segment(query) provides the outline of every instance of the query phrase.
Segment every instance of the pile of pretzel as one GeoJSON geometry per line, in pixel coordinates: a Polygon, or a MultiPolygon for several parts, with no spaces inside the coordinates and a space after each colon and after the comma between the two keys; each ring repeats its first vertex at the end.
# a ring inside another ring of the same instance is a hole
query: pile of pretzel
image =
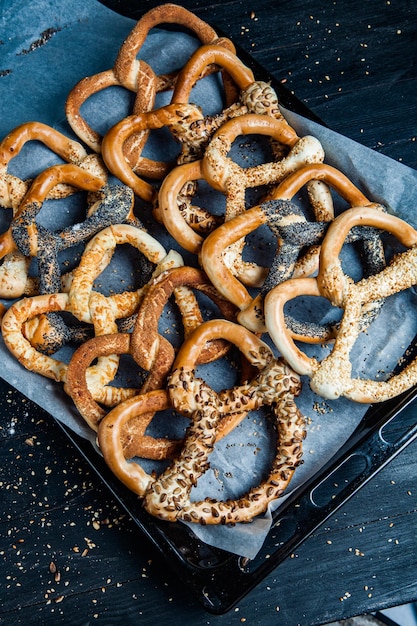
{"type": "Polygon", "coordinates": [[[67,96],[66,118],[77,140],[35,121],[13,129],[0,145],[0,204],[13,211],[9,227],[1,236],[0,297],[13,301],[3,309],[2,332],[5,345],[25,368],[61,383],[89,427],[96,432],[100,451],[118,478],[140,497],[146,510],[162,519],[215,524],[249,522],[282,495],[300,462],[307,425],[294,400],[301,392],[301,375],[309,377],[310,388],[326,398],[346,397],[362,403],[383,401],[416,384],[416,362],[384,383],[352,378],[350,352],[359,334],[373,323],[387,297],[417,282],[415,256],[417,231],[365,196],[342,172],[328,165],[320,142],[313,136],[299,137],[281,114],[276,93],[269,84],[259,81],[239,58],[231,41],[217,35],[209,25],[178,5],[166,4],[149,11],[139,20],[119,50],[113,68],[81,80],[67,96]],[[249,414],[267,405],[276,433],[275,455],[267,476],[245,494],[226,500],[192,500],[192,489],[207,470],[212,448],[249,414]],[[143,44],[153,27],[169,23],[190,30],[200,43],[184,66],[172,74],[159,75],[139,56],[143,44]],[[134,109],[101,136],[81,115],[82,104],[92,96],[113,85],[134,93],[134,109]],[[134,269],[140,287],[106,295],[97,289],[98,281],[121,245],[133,246],[141,257],[134,269]],[[36,219],[47,199],[65,200],[80,189],[85,194],[85,220],[55,231],[44,226],[36,219]],[[32,180],[23,180],[7,172],[10,162],[28,141],[41,142],[60,158],[32,180]],[[323,297],[343,312],[340,322],[326,325],[302,321],[284,312],[285,304],[301,295],[323,297]],[[232,388],[215,391],[196,369],[224,357],[234,350],[240,355],[241,377],[232,388]],[[225,107],[214,115],[205,115],[201,107],[191,103],[194,84],[212,74],[220,77],[225,107]],[[242,166],[231,157],[236,140],[245,135],[267,139],[269,157],[252,166],[242,166]],[[153,437],[147,432],[156,413],[184,415],[190,422],[183,439],[153,437]],[[269,230],[277,248],[272,262],[264,266],[246,257],[249,237],[264,224],[269,230]],[[179,146],[176,162],[152,159],[146,149],[151,134],[160,128],[179,146]],[[173,299],[182,323],[180,345],[174,346],[158,328],[164,309],[173,299]],[[356,283],[343,271],[339,253],[346,242],[360,248],[364,276],[356,283]],[[122,355],[128,355],[137,371],[146,372],[143,384],[116,386],[122,355]],[[203,183],[224,199],[224,214],[196,206],[199,186],[203,183]],[[173,247],[167,250],[143,225],[140,206],[150,205],[154,223],[169,236],[173,247]],[[321,361],[306,356],[298,345],[329,342],[329,355],[321,361]],[[387,230],[407,249],[387,263],[383,240],[387,230]],[[78,260],[71,269],[63,272],[58,254],[70,249],[78,252],[78,260]],[[144,471],[140,459],[166,460],[166,468],[158,475],[144,471]],[[69,361],[60,360],[55,353],[64,346],[74,346],[69,361]],[[156,107],[156,95],[164,90],[172,95],[168,104],[156,107]],[[309,218],[295,198],[306,188],[309,218]],[[334,194],[341,197],[347,208],[335,216],[334,194]],[[255,189],[262,191],[260,200],[250,204],[248,194],[255,189]],[[200,302],[211,302],[209,320],[200,302]],[[185,265],[182,250],[195,260],[185,265]],[[36,276],[30,273],[36,259],[36,276]]]}

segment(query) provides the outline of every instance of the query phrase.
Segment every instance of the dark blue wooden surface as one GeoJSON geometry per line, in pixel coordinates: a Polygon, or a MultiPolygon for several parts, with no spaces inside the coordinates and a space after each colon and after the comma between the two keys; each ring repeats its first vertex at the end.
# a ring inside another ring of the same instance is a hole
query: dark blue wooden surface
{"type": "MultiPolygon", "coordinates": [[[[411,444],[291,556],[228,614],[216,617],[205,612],[168,568],[166,562],[140,534],[48,415],[4,385],[0,387],[0,404],[4,417],[0,424],[1,467],[0,472],[0,624],[67,624],[77,626],[96,624],[231,624],[313,626],[417,599],[417,557],[414,549],[417,523],[417,477],[416,444],[411,444]]],[[[413,2],[393,0],[314,2],[310,0],[267,1],[249,2],[245,0],[210,3],[190,2],[186,5],[226,33],[299,97],[309,108],[334,130],[417,169],[417,10],[413,2]]],[[[35,39],[39,34],[36,23],[31,24],[35,39]]]]}

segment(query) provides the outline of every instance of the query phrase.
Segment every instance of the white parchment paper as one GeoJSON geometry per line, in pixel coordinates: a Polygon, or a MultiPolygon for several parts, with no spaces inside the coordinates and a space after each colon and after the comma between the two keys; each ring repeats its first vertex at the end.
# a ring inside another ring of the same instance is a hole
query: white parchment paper
{"type": "MultiPolygon", "coordinates": [[[[81,78],[112,67],[119,47],[134,25],[133,21],[119,16],[93,0],[53,0],[30,3],[5,0],[0,7],[1,44],[0,51],[0,138],[19,124],[31,120],[39,120],[73,136],[65,119],[64,105],[68,92],[81,78]]],[[[387,209],[417,226],[417,172],[289,111],[283,111],[299,135],[312,134],[321,141],[326,153],[326,162],[339,168],[371,199],[385,205],[387,209]]],[[[195,497],[210,495],[220,498],[236,495],[236,484],[242,490],[258,479],[271,455],[270,429],[264,415],[251,415],[217,447],[211,458],[211,468],[199,486],[195,497]]],[[[304,449],[304,463],[297,471],[290,487],[294,488],[323,465],[338,449],[356,427],[367,407],[343,399],[331,402],[313,395],[306,379],[297,405],[310,421],[304,449]]],[[[390,372],[417,332],[414,289],[386,302],[378,319],[358,341],[354,351],[354,367],[358,375],[370,377],[390,372]]],[[[23,369],[0,341],[2,376],[28,397],[95,445],[95,438],[83,422],[61,386],[23,369]]],[[[270,528],[270,512],[252,524],[230,528],[192,528],[203,541],[250,558],[257,554],[270,528]]],[[[198,44],[190,35],[154,29],[139,54],[158,72],[168,72],[182,65],[198,44]]],[[[99,132],[103,133],[131,110],[132,94],[114,88],[98,95],[86,104],[83,112],[99,132]]],[[[56,161],[49,151],[33,142],[10,165],[10,171],[24,178],[32,177],[56,161]]],[[[205,113],[214,113],[222,107],[217,78],[201,82],[193,92],[193,100],[202,106],[205,113]]],[[[222,363],[211,365],[210,380],[226,385],[228,380],[222,363]]],[[[318,358],[327,353],[327,348],[311,346],[305,349],[318,358]]],[[[7,227],[10,213],[6,209],[1,217],[3,229],[7,227]]],[[[167,235],[162,234],[163,243],[167,248],[176,247],[167,235]]],[[[157,99],[160,106],[169,100],[168,93],[157,99]]],[[[165,146],[169,154],[175,154],[176,146],[165,146]]],[[[53,226],[58,212],[47,217],[53,226]]],[[[185,254],[185,262],[194,262],[185,254]]],[[[324,310],[323,319],[331,312],[324,310]]]]}

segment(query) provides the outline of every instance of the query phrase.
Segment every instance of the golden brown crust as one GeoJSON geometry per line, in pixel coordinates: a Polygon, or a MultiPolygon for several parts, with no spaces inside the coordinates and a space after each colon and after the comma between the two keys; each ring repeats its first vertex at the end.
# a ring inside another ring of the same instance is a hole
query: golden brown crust
{"type": "Polygon", "coordinates": [[[300,392],[300,382],[296,375],[281,361],[275,359],[267,344],[241,326],[224,320],[212,320],[199,326],[181,348],[175,362],[168,386],[173,406],[182,413],[190,415],[191,425],[187,430],[183,448],[167,469],[154,481],[150,483],[144,498],[144,507],[155,516],[165,520],[174,521],[179,519],[207,524],[225,524],[250,521],[257,515],[265,511],[269,502],[281,496],[301,458],[305,423],[294,402],[294,396],[300,392]],[[267,404],[274,404],[278,435],[276,454],[271,471],[266,480],[243,496],[235,500],[219,501],[210,498],[199,502],[191,502],[190,496],[191,490],[201,476],[208,468],[208,458],[219,435],[225,415],[232,417],[232,423],[225,426],[227,432],[241,420],[247,411],[267,404]],[[246,384],[217,394],[203,381],[195,376],[193,370],[203,345],[208,341],[221,336],[235,344],[259,371],[258,375],[246,384]]]}

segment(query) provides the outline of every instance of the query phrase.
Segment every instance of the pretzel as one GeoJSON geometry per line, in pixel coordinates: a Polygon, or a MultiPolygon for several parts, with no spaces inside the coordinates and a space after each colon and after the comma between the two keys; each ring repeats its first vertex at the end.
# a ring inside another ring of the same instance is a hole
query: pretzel
{"type": "MultiPolygon", "coordinates": [[[[56,277],[51,278],[52,285],[42,283],[42,271],[41,276],[42,293],[50,293],[54,287],[57,292],[59,283],[59,272],[57,259],[51,259],[59,252],[84,241],[92,236],[114,221],[119,222],[124,220],[131,222],[136,220],[133,211],[133,194],[128,187],[118,185],[102,186],[99,179],[86,176],[83,170],[77,166],[65,164],[50,167],[37,176],[24,198],[12,220],[7,238],[8,242],[10,233],[16,247],[25,255],[39,258],[41,265],[49,262],[56,266],[56,277]],[[51,231],[36,223],[35,218],[41,209],[50,189],[64,182],[82,190],[99,191],[98,199],[88,211],[86,219],[82,222],[73,224],[57,232],[51,231]]],[[[49,274],[53,273],[50,269],[49,274]]]]}
{"type": "MultiPolygon", "coordinates": [[[[100,404],[110,407],[114,407],[139,394],[143,394],[150,390],[161,389],[165,382],[167,371],[174,359],[174,349],[168,341],[161,342],[160,349],[153,360],[149,375],[140,387],[103,387],[98,403],[97,399],[97,385],[92,389],[91,381],[87,376],[92,362],[97,358],[109,357],[113,355],[132,355],[134,359],[136,355],[132,351],[131,333],[122,333],[118,332],[94,337],[79,346],[72,356],[68,365],[65,388],[66,393],[71,397],[78,411],[92,430],[97,431],[100,422],[108,412],[100,404]]],[[[129,457],[138,455],[150,458],[159,458],[160,452],[156,452],[157,456],[153,457],[153,449],[149,442],[140,440],[137,446],[137,436],[144,436],[145,430],[153,416],[147,414],[140,420],[135,420],[134,429],[134,438],[131,433],[125,437],[124,445],[126,453],[129,457]]]]}
{"type": "MultiPolygon", "coordinates": [[[[42,314],[63,311],[71,312],[68,293],[56,293],[23,298],[12,304],[3,316],[1,329],[5,344],[8,349],[26,369],[59,382],[65,382],[67,368],[67,364],[61,360],[52,357],[37,350],[25,336],[25,323],[34,318],[39,318],[42,314]]],[[[105,299],[100,294],[96,294],[95,301],[90,304],[94,310],[93,319],[94,332],[105,334],[114,332],[114,321],[110,309],[106,306],[105,299]]],[[[90,374],[96,379],[101,375],[105,376],[106,364],[92,366],[90,374]]]]}
{"type": "MultiPolygon", "coordinates": [[[[98,427],[98,443],[105,461],[117,478],[132,491],[141,497],[145,495],[147,489],[155,478],[144,470],[137,461],[133,462],[128,461],[132,452],[128,452],[124,444],[124,435],[131,422],[136,423],[142,416],[164,411],[171,408],[171,401],[167,391],[162,389],[138,395],[116,406],[103,418],[98,427]]],[[[181,442],[173,440],[157,439],[146,436],[154,451],[157,459],[157,451],[161,452],[160,458],[168,458],[177,453],[181,442]]]]}
{"type": "MultiPolygon", "coordinates": [[[[91,300],[95,295],[93,288],[94,282],[110,261],[116,246],[127,242],[145,255],[149,262],[156,265],[152,278],[137,290],[111,294],[105,298],[106,304],[111,310],[115,320],[131,318],[129,326],[135,323],[137,311],[152,281],[160,274],[183,263],[181,256],[175,251],[166,252],[162,245],[153,237],[141,229],[130,225],[116,224],[105,229],[88,242],[79,264],[74,270],[70,287],[69,298],[70,306],[74,316],[79,320],[91,324],[91,300]]],[[[103,387],[101,378],[96,385],[90,378],[89,387],[95,400],[108,405],[112,405],[135,392],[112,386],[103,387]]],[[[119,359],[112,359],[113,369],[108,371],[108,382],[116,375],[119,359]]],[[[116,326],[111,332],[117,332],[116,326]]],[[[169,362],[168,357],[164,357],[165,361],[169,362]]]]}
{"type": "MultiPolygon", "coordinates": [[[[158,13],[157,9],[152,10],[141,18],[122,45],[116,59],[114,68],[84,78],[77,83],[67,96],[65,108],[67,120],[78,137],[97,153],[101,153],[102,135],[91,127],[81,113],[81,107],[91,96],[114,86],[125,88],[136,93],[132,112],[135,116],[154,108],[157,93],[173,89],[178,71],[168,75],[157,76],[151,67],[143,60],[137,60],[136,57],[149,31],[168,15],[169,21],[174,21],[195,31],[203,43],[214,43],[235,50],[232,42],[225,38],[218,38],[214,30],[207,26],[206,33],[196,22],[204,23],[194,16],[190,19],[191,14],[180,7],[175,7],[174,12],[164,11],[158,13]]],[[[161,162],[142,159],[141,154],[149,135],[150,130],[142,130],[127,138],[124,147],[124,154],[132,170],[139,174],[158,179],[164,176],[167,166],[161,162]]],[[[228,102],[236,91],[226,74],[224,80],[228,102]]],[[[214,70],[208,68],[205,74],[214,70]]]]}
{"type": "MultiPolygon", "coordinates": [[[[128,332],[115,332],[117,328],[106,334],[106,339],[101,339],[97,336],[83,343],[74,353],[69,362],[66,391],[73,399],[81,415],[95,431],[99,421],[105,413],[98,403],[108,406],[113,406],[140,392],[137,388],[110,386],[106,384],[116,376],[119,361],[114,355],[131,354],[135,357],[130,345],[132,334],[128,332]],[[100,378],[95,382],[91,375],[87,379],[86,374],[93,358],[109,357],[112,356],[106,379],[100,378]]],[[[155,268],[150,281],[133,293],[129,292],[107,296],[106,301],[117,320],[122,314],[130,314],[131,322],[127,328],[134,324],[137,317],[136,310],[142,303],[152,281],[182,263],[181,257],[175,251],[171,251],[160,259],[155,268]]],[[[142,392],[148,389],[159,388],[165,381],[166,374],[174,358],[173,347],[162,337],[159,351],[148,364],[147,369],[150,373],[142,388],[142,392]]],[[[100,246],[108,245],[107,250],[101,249],[102,254],[107,251],[111,257],[112,244],[121,243],[125,240],[144,248],[149,241],[149,236],[141,238],[137,233],[119,230],[118,237],[112,242],[109,233],[103,232],[93,243],[84,261],[86,271],[90,262],[97,261],[97,266],[103,268],[103,263],[100,257],[100,246]],[[136,243],[131,235],[136,235],[136,243]]],[[[90,308],[97,294],[92,289],[92,283],[87,282],[81,285],[81,301],[75,298],[76,314],[84,315],[80,305],[90,308]]],[[[71,285],[70,297],[74,295],[73,285],[71,285]]],[[[104,254],[104,261],[109,260],[104,254]]],[[[77,275],[76,284],[79,279],[77,275]]],[[[83,319],[88,319],[88,315],[83,319]]]]}
{"type": "MultiPolygon", "coordinates": [[[[228,318],[234,318],[235,308],[219,296],[202,272],[195,268],[181,266],[165,270],[151,281],[140,304],[131,333],[121,333],[105,337],[95,337],[78,348],[72,357],[68,367],[66,391],[73,399],[80,413],[93,429],[97,430],[97,425],[106,413],[99,405],[88,386],[85,373],[95,358],[112,354],[130,354],[139,366],[150,373],[141,389],[120,390],[120,396],[115,397],[115,387],[111,386],[111,404],[108,398],[102,400],[106,405],[114,404],[123,398],[161,388],[165,383],[175,357],[174,349],[167,339],[158,332],[158,323],[163,310],[170,296],[174,294],[181,314],[185,337],[189,335],[195,327],[203,322],[202,315],[191,288],[198,290],[208,296],[228,318]]],[[[200,362],[206,363],[218,358],[226,353],[229,347],[227,342],[215,341],[206,346],[200,355],[200,362]]],[[[152,416],[147,416],[139,422],[140,432],[135,432],[135,441],[142,436],[152,416]]],[[[136,451],[139,456],[145,456],[139,440],[136,451]]],[[[93,389],[98,398],[97,389],[93,389]]]]}
{"type": "Polygon", "coordinates": [[[223,222],[223,218],[204,212],[199,208],[187,206],[188,197],[183,201],[183,193],[187,185],[198,180],[205,180],[201,168],[202,160],[196,160],[178,166],[171,171],[164,179],[159,190],[158,199],[158,207],[155,212],[156,218],[163,222],[164,226],[174,239],[184,249],[195,254],[199,252],[205,234],[212,231],[223,222]]]}
{"type": "MultiPolygon", "coordinates": [[[[91,323],[91,315],[89,311],[89,301],[93,292],[93,283],[109,263],[117,245],[128,243],[144,254],[150,263],[159,266],[155,271],[159,272],[170,266],[182,263],[180,255],[172,251],[168,254],[163,246],[153,237],[142,229],[132,225],[124,224],[113,224],[101,231],[87,243],[79,263],[73,273],[69,294],[69,298],[73,314],[81,321],[91,323]]],[[[112,294],[106,297],[114,311],[115,319],[131,316],[136,310],[144,293],[143,287],[138,290],[112,294]]]]}
{"type": "MultiPolygon", "coordinates": [[[[79,166],[91,174],[102,179],[102,185],[107,181],[107,175],[100,158],[95,155],[89,155],[80,143],[71,139],[49,126],[40,122],[32,121],[20,125],[13,129],[0,143],[0,205],[6,208],[11,208],[15,211],[29,188],[31,180],[23,180],[7,172],[9,163],[20,153],[25,144],[31,141],[39,141],[65,161],[79,166]]],[[[74,191],[71,186],[61,184],[51,190],[49,197],[62,197],[74,191]]]]}
{"type": "Polygon", "coordinates": [[[168,387],[174,408],[182,414],[191,416],[191,424],[187,431],[183,448],[167,469],[154,481],[150,483],[144,498],[144,507],[152,514],[162,519],[173,521],[180,519],[203,524],[225,524],[250,521],[257,515],[265,511],[269,502],[281,496],[301,458],[302,452],[302,442],[305,435],[304,420],[294,403],[294,396],[300,392],[300,381],[283,362],[275,359],[269,347],[241,326],[224,320],[212,320],[199,326],[182,346],[176,359],[168,387]],[[274,415],[278,436],[276,455],[269,476],[257,487],[253,488],[245,495],[234,500],[219,501],[209,498],[199,502],[190,502],[191,489],[208,467],[208,457],[218,436],[218,431],[223,415],[234,412],[240,415],[244,405],[245,411],[269,404],[275,404],[274,415]],[[218,394],[203,381],[194,376],[194,367],[199,353],[206,340],[223,337],[235,344],[260,371],[257,377],[246,385],[218,394]]]}
{"type": "MultiPolygon", "coordinates": [[[[151,29],[161,24],[175,24],[186,28],[196,36],[202,44],[209,44],[221,40],[226,41],[226,38],[219,38],[216,32],[211,26],[183,7],[168,3],[152,8],[142,16],[123,43],[118,53],[114,68],[115,75],[122,85],[135,92],[139,91],[140,84],[137,79],[140,75],[142,61],[136,58],[151,29]]],[[[172,87],[175,82],[178,71],[171,75],[165,75],[157,77],[160,84],[158,90],[165,90],[172,87]]],[[[232,82],[228,79],[227,75],[223,75],[227,101],[234,100],[235,92],[232,82]]],[[[233,43],[227,40],[227,45],[234,49],[233,43]]]]}
{"type": "Polygon", "coordinates": [[[189,102],[193,86],[211,64],[225,68],[240,90],[239,98],[221,112],[206,117],[203,122],[198,122],[193,129],[195,135],[188,138],[186,147],[187,155],[182,154],[179,162],[182,163],[190,160],[188,153],[191,152],[191,160],[202,157],[206,146],[213,133],[223,125],[225,121],[243,114],[252,113],[270,116],[287,123],[279,108],[277,94],[270,84],[263,81],[255,80],[252,70],[239,59],[234,50],[223,46],[205,45],[199,47],[191,57],[180,73],[174,89],[171,101],[184,104],[189,102]]]}
{"type": "MultiPolygon", "coordinates": [[[[88,146],[97,153],[101,153],[102,134],[92,128],[81,113],[81,106],[92,96],[111,87],[119,87],[123,86],[118,79],[113,69],[108,69],[91,76],[84,77],[72,88],[67,97],[65,105],[66,118],[74,133],[88,146]]],[[[136,115],[144,111],[151,110],[154,106],[157,89],[156,84],[156,77],[151,67],[142,60],[137,79],[138,85],[132,111],[136,115]]],[[[144,131],[135,135],[125,147],[125,155],[132,167],[135,167],[135,159],[138,153],[140,154],[148,134],[144,131]]]]}
{"type": "MultiPolygon", "coordinates": [[[[179,75],[171,101],[184,104],[189,102],[192,88],[206,68],[214,63],[225,68],[241,90],[239,100],[215,115],[210,115],[190,126],[187,130],[185,137],[181,137],[182,151],[177,160],[178,166],[172,174],[168,174],[169,180],[164,179],[159,197],[160,206],[155,211],[155,217],[164,222],[169,231],[183,247],[194,252],[199,248],[201,239],[194,236],[193,229],[205,234],[218,223],[219,219],[199,207],[189,206],[190,202],[185,205],[181,202],[181,208],[178,207],[178,200],[176,196],[180,194],[182,189],[180,181],[187,186],[191,180],[204,179],[200,161],[213,134],[228,120],[247,113],[271,116],[287,124],[280,111],[276,93],[270,85],[262,81],[255,81],[252,70],[243,64],[233,51],[206,44],[195,51],[179,75]],[[197,160],[199,164],[196,169],[181,166],[197,160]],[[174,183],[177,194],[173,193],[169,188],[174,183]],[[190,236],[192,243],[188,242],[190,236]]],[[[274,151],[278,152],[274,143],[274,151]]]]}
{"type": "MultiPolygon", "coordinates": [[[[240,90],[248,89],[255,81],[252,70],[243,64],[236,54],[234,47],[230,49],[224,46],[214,45],[202,45],[195,51],[179,74],[170,103],[188,104],[193,87],[209,67],[213,65],[224,68],[240,90]]],[[[239,115],[243,112],[247,112],[247,107],[243,108],[238,97],[228,107],[214,115],[209,115],[195,124],[188,133],[186,139],[182,139],[183,149],[178,161],[180,164],[202,157],[204,150],[212,135],[227,119],[239,115]]]]}
{"type": "MultiPolygon", "coordinates": [[[[275,190],[271,195],[275,198],[250,209],[224,223],[206,238],[200,251],[200,262],[213,283],[221,293],[241,309],[237,320],[255,332],[265,332],[266,328],[263,319],[262,303],[266,293],[274,286],[294,275],[299,275],[316,270],[318,266],[311,261],[317,257],[316,252],[330,222],[321,221],[309,223],[300,208],[291,200],[301,188],[311,180],[323,181],[334,189],[350,204],[360,203],[375,207],[380,206],[370,203],[362,193],[342,172],[328,165],[322,164],[315,164],[302,167],[288,176],[275,190]],[[226,261],[229,248],[257,229],[261,224],[267,224],[278,242],[277,252],[259,293],[256,297],[252,296],[243,283],[233,274],[226,261]],[[301,253],[307,246],[309,250],[306,257],[302,258],[301,253]]],[[[385,262],[384,250],[378,234],[373,231],[360,231],[348,239],[369,242],[365,244],[365,272],[370,273],[380,272],[385,262]]],[[[304,324],[303,335],[306,341],[321,341],[329,337],[330,328],[321,328],[314,324],[304,324]]],[[[293,328],[293,321],[288,316],[287,321],[293,328]]],[[[325,215],[321,211],[320,220],[325,215]]]]}
{"type": "MultiPolygon", "coordinates": [[[[0,297],[13,298],[32,293],[36,287],[33,280],[28,277],[28,273],[30,261],[28,257],[36,255],[36,243],[33,247],[33,251],[26,248],[24,244],[20,248],[20,240],[18,232],[16,242],[14,238],[13,231],[14,226],[22,216],[37,214],[40,209],[44,200],[49,194],[50,190],[61,185],[69,184],[72,189],[79,188],[94,192],[98,191],[104,186],[101,179],[87,172],[78,166],[70,164],[49,167],[36,177],[17,209],[8,230],[0,235],[0,259],[3,259],[3,263],[0,267],[0,297]]],[[[36,227],[32,219],[32,224],[28,231],[36,227]]],[[[31,241],[36,240],[35,233],[31,241]]]]}
{"type": "MultiPolygon", "coordinates": [[[[128,116],[112,127],[105,135],[102,142],[102,153],[103,159],[110,171],[122,181],[133,189],[136,195],[148,202],[155,202],[157,194],[152,186],[134,173],[127,163],[123,150],[123,146],[127,138],[140,131],[150,129],[157,129],[167,126],[175,135],[182,127],[190,125],[194,121],[202,119],[202,114],[196,106],[171,104],[164,107],[137,115],[128,116]]],[[[142,157],[145,162],[150,161],[142,157]]]]}
{"type": "MultiPolygon", "coordinates": [[[[324,153],[319,141],[309,135],[300,139],[292,128],[284,121],[264,115],[246,114],[228,121],[216,132],[206,150],[201,167],[204,177],[214,188],[226,194],[225,222],[245,210],[245,193],[248,188],[278,183],[286,176],[307,163],[321,162],[324,158],[324,153]],[[253,167],[243,168],[231,160],[227,155],[231,148],[233,142],[239,135],[256,134],[269,136],[284,144],[288,145],[291,149],[287,156],[279,161],[263,163],[253,167]]],[[[244,244],[243,239],[228,250],[227,263],[233,273],[239,276],[242,281],[251,286],[259,286],[265,277],[266,270],[253,263],[243,262],[241,255],[244,244]]]]}
{"type": "Polygon", "coordinates": [[[415,267],[417,232],[409,224],[398,218],[367,207],[355,207],[340,215],[331,225],[322,244],[320,277],[292,279],[274,288],[265,298],[265,319],[269,334],[283,357],[299,374],[309,376],[311,389],[324,397],[332,399],[343,396],[360,403],[381,402],[396,396],[412,386],[416,381],[417,362],[413,361],[397,375],[381,382],[351,378],[350,351],[360,331],[360,321],[364,311],[380,300],[408,288],[417,282],[415,267]],[[328,293],[344,310],[332,350],[328,356],[321,361],[309,357],[297,348],[285,327],[283,308],[286,302],[299,295],[323,296],[328,293]],[[332,255],[338,253],[343,236],[356,224],[387,230],[394,235],[402,244],[410,249],[395,256],[389,265],[380,272],[354,283],[351,279],[342,275],[338,259],[334,259],[332,255]],[[327,259],[330,263],[328,269],[324,264],[327,259]]]}

